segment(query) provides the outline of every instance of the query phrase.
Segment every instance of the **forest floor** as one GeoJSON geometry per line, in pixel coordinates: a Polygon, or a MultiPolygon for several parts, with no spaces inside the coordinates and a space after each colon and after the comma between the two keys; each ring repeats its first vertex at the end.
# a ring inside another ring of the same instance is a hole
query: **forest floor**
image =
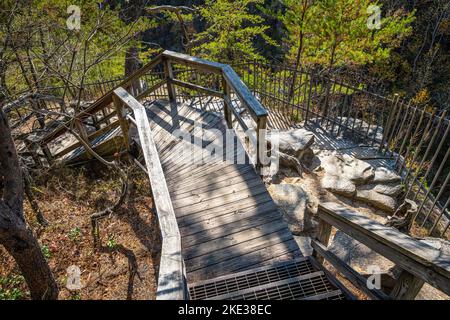
{"type": "MultiPolygon", "coordinates": [[[[25,213],[30,226],[36,235],[60,289],[59,299],[81,299],[85,300],[96,299],[154,299],[156,294],[157,280],[161,242],[158,220],[152,209],[152,201],[147,177],[137,168],[128,169],[129,178],[133,180],[129,196],[117,212],[100,221],[100,244],[95,248],[92,233],[90,215],[112,205],[120,192],[121,184],[117,177],[97,167],[93,168],[84,167],[75,169],[54,169],[36,180],[33,190],[41,210],[50,224],[43,228],[37,221],[27,201],[25,201],[25,213]],[[73,265],[81,270],[81,289],[73,291],[67,290],[66,283],[71,274],[66,270],[73,265]]],[[[29,299],[29,294],[26,284],[11,256],[0,246],[0,299],[29,299]]]]}

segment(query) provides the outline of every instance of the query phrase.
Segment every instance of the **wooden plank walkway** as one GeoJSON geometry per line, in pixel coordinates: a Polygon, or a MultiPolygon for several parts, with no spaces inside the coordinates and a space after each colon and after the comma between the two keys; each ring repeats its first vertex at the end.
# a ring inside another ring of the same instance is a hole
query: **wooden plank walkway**
{"type": "Polygon", "coordinates": [[[239,164],[212,160],[211,146],[227,145],[211,130],[225,132],[226,126],[222,118],[216,114],[199,110],[187,104],[177,105],[158,102],[146,106],[150,124],[161,161],[182,238],[182,251],[185,262],[188,283],[210,279],[281,261],[294,259],[302,256],[292,235],[263,183],[250,162],[239,141],[233,146],[234,154],[245,158],[245,163],[239,164]],[[179,139],[177,128],[198,137],[203,137],[204,142],[202,146],[194,146],[192,142],[179,139]],[[182,152],[187,145],[196,149],[205,161],[201,163],[194,162],[190,155],[182,152]],[[204,126],[203,130],[195,129],[194,122],[200,123],[204,126]]]}

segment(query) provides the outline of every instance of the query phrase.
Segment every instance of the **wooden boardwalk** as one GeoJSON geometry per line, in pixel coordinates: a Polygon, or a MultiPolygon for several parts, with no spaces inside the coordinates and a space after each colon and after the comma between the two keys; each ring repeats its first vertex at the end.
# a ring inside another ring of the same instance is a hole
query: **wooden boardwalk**
{"type": "MultiPolygon", "coordinates": [[[[216,114],[196,109],[186,104],[178,105],[159,102],[146,106],[150,124],[161,161],[182,238],[182,252],[185,262],[188,283],[209,279],[257,267],[279,261],[294,259],[302,256],[298,247],[288,227],[269,194],[263,182],[248,159],[247,155],[238,151],[234,153],[245,157],[245,164],[228,163],[223,161],[214,161],[206,146],[223,143],[211,130],[215,129],[225,133],[226,126],[222,118],[216,114]],[[203,155],[203,163],[195,163],[189,155],[181,152],[190,142],[177,138],[177,128],[198,137],[203,134],[206,141],[197,151],[203,155]],[[202,123],[204,130],[196,130],[193,122],[202,123]]],[[[233,150],[241,149],[238,141],[233,150]]]]}

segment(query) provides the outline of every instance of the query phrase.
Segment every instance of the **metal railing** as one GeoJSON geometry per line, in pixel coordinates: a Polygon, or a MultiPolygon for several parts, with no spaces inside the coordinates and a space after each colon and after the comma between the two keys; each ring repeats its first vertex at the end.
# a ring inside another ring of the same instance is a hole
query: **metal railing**
{"type": "Polygon", "coordinates": [[[317,126],[334,135],[345,134],[377,149],[386,157],[393,159],[395,163],[395,169],[403,179],[405,186],[405,195],[418,203],[419,211],[415,218],[415,225],[419,232],[435,236],[449,238],[450,215],[449,210],[450,192],[449,188],[450,168],[450,140],[449,136],[450,124],[445,112],[430,112],[397,95],[386,97],[376,93],[374,89],[363,84],[350,84],[340,79],[320,74],[304,69],[297,69],[287,66],[278,66],[255,62],[236,64],[235,69],[254,94],[270,112],[270,126],[279,129],[286,129],[298,126],[317,126]]]}

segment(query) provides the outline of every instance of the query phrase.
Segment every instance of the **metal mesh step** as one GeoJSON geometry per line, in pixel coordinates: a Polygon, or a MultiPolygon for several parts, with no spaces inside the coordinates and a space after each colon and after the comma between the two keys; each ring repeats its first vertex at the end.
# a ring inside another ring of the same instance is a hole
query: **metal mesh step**
{"type": "Polygon", "coordinates": [[[311,264],[307,257],[298,259],[273,265],[245,271],[231,275],[196,283],[189,286],[190,297],[192,300],[215,299],[242,299],[246,300],[255,299],[267,300],[278,299],[300,299],[317,297],[323,299],[343,299],[344,295],[332,285],[321,271],[318,272],[311,264]]]}

